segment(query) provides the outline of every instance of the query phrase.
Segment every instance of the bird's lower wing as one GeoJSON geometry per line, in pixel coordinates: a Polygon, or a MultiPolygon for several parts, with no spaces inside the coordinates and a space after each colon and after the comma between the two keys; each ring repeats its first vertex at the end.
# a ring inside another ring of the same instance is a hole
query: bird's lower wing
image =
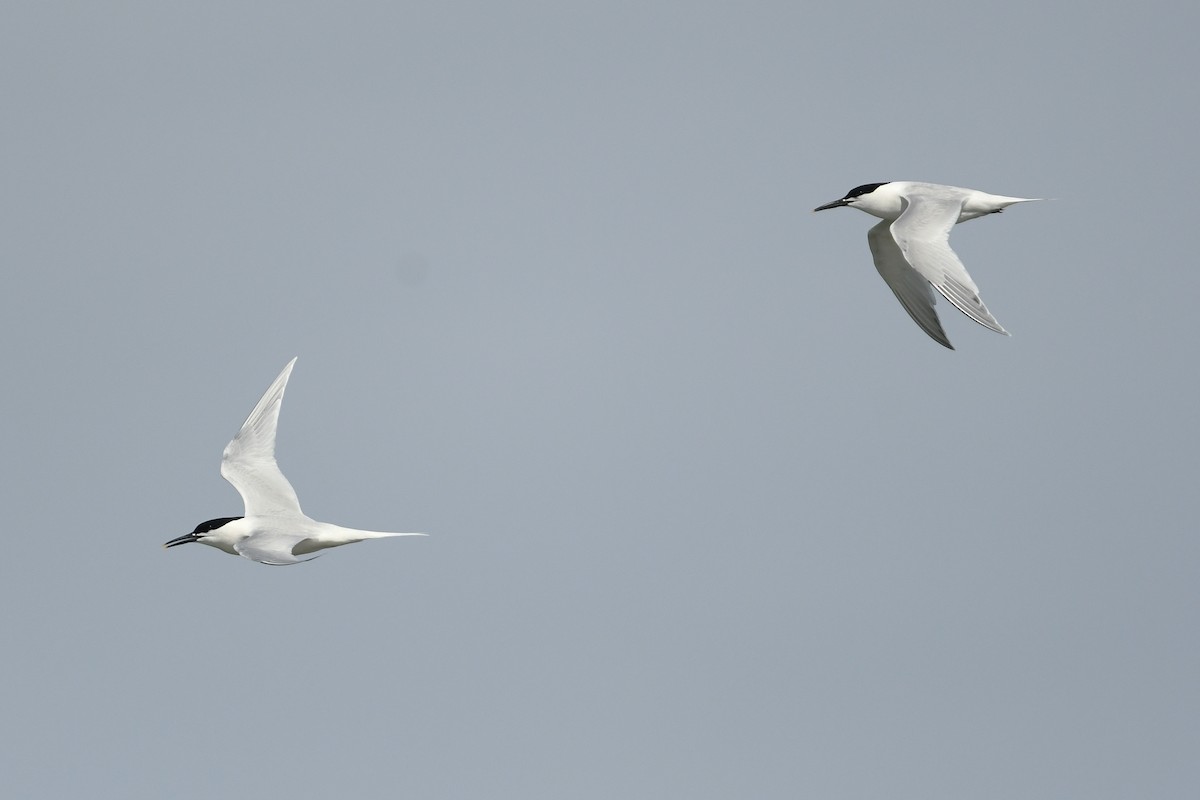
{"type": "Polygon", "coordinates": [[[915,198],[907,202],[903,213],[890,227],[890,234],[908,263],[959,310],[981,325],[1002,334],[1009,335],[981,301],[978,288],[948,243],[949,232],[957,221],[961,210],[961,202],[915,198]]]}
{"type": "Polygon", "coordinates": [[[272,565],[290,565],[312,560],[312,558],[298,559],[292,552],[293,547],[305,539],[305,535],[277,534],[256,534],[234,545],[239,555],[263,564],[272,565]]]}
{"type": "Polygon", "coordinates": [[[869,229],[868,241],[877,270],[910,316],[931,338],[949,349],[954,349],[942,327],[935,310],[935,299],[930,282],[910,265],[892,235],[889,221],[884,221],[869,229]]]}

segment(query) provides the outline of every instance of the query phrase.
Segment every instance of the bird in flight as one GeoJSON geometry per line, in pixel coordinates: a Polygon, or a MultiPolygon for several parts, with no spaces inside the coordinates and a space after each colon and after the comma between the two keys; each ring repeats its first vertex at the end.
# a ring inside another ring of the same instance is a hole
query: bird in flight
{"type": "Polygon", "coordinates": [[[948,243],[949,233],[955,224],[989,214],[998,213],[1008,206],[1038,199],[1000,196],[969,189],[922,182],[893,181],[857,186],[840,199],[813,209],[819,211],[844,206],[858,209],[883,220],[868,231],[868,242],[876,268],[909,315],[931,338],[950,349],[954,349],[942,327],[934,308],[934,289],[970,318],[993,331],[1008,335],[980,298],[978,288],[948,243]]]}
{"type": "Polygon", "coordinates": [[[359,530],[313,520],[302,512],[295,491],[279,468],[275,459],[276,432],[283,394],[295,363],[294,357],[284,368],[259,401],[237,434],[223,451],[221,475],[234,486],[244,500],[245,516],[214,518],[201,523],[192,532],[166,542],[166,548],[193,542],[199,542],[267,565],[289,565],[313,559],[297,557],[320,550],[370,539],[404,536],[425,536],[421,533],[402,533],[359,530]]]}

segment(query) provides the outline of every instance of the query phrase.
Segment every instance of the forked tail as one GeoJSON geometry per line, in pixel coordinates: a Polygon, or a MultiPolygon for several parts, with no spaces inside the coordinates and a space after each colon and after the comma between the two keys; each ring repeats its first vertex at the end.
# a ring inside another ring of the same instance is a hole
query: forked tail
{"type": "Polygon", "coordinates": [[[370,539],[386,538],[408,536],[427,536],[428,534],[421,532],[389,532],[373,531],[354,529],[337,526],[330,526],[336,528],[338,535],[345,537],[345,543],[355,542],[370,539]]]}

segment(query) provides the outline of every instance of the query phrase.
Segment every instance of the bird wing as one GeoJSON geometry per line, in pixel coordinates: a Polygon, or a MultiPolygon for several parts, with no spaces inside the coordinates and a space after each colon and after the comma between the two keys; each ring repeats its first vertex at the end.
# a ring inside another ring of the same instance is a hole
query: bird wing
{"type": "Polygon", "coordinates": [[[305,559],[297,558],[292,552],[292,548],[305,539],[305,534],[287,534],[257,533],[233,545],[239,555],[263,564],[272,565],[289,565],[311,560],[320,556],[305,559]]]}
{"type": "Polygon", "coordinates": [[[935,298],[929,281],[911,266],[893,237],[889,221],[882,221],[868,231],[868,242],[878,271],[912,319],[932,338],[947,348],[954,349],[942,327],[935,310],[935,298]]]}
{"type": "Polygon", "coordinates": [[[279,468],[275,459],[275,444],[278,419],[285,388],[296,360],[292,358],[259,401],[237,434],[224,450],[221,467],[221,475],[233,485],[243,497],[246,517],[301,515],[297,494],[279,468]]]}
{"type": "Polygon", "coordinates": [[[891,234],[907,262],[941,294],[961,311],[976,322],[996,332],[1009,335],[988,310],[980,298],[978,288],[948,243],[949,232],[958,221],[964,198],[934,198],[917,196],[904,198],[905,208],[899,217],[890,227],[891,234]]]}

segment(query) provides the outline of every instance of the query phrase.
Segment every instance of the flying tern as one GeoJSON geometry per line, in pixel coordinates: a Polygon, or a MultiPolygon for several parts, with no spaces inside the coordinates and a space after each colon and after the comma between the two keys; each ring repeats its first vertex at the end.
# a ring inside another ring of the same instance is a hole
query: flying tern
{"type": "Polygon", "coordinates": [[[192,532],[166,542],[166,548],[193,542],[199,542],[267,565],[289,565],[313,559],[296,557],[324,549],[375,538],[426,535],[422,533],[402,533],[359,530],[313,520],[302,512],[295,491],[278,467],[275,457],[276,432],[283,395],[295,362],[295,357],[285,367],[256,405],[238,433],[226,447],[222,456],[221,473],[241,494],[245,507],[244,516],[216,518],[200,523],[192,532]]]}
{"type": "Polygon", "coordinates": [[[1009,206],[1039,199],[1000,196],[969,189],[922,182],[895,181],[858,185],[840,199],[813,209],[817,211],[845,206],[858,209],[883,220],[868,231],[868,242],[877,270],[915,322],[932,338],[947,348],[954,349],[943,329],[934,308],[934,289],[970,318],[993,331],[1009,335],[980,299],[979,290],[948,243],[949,233],[955,224],[989,214],[998,213],[1009,206]]]}

